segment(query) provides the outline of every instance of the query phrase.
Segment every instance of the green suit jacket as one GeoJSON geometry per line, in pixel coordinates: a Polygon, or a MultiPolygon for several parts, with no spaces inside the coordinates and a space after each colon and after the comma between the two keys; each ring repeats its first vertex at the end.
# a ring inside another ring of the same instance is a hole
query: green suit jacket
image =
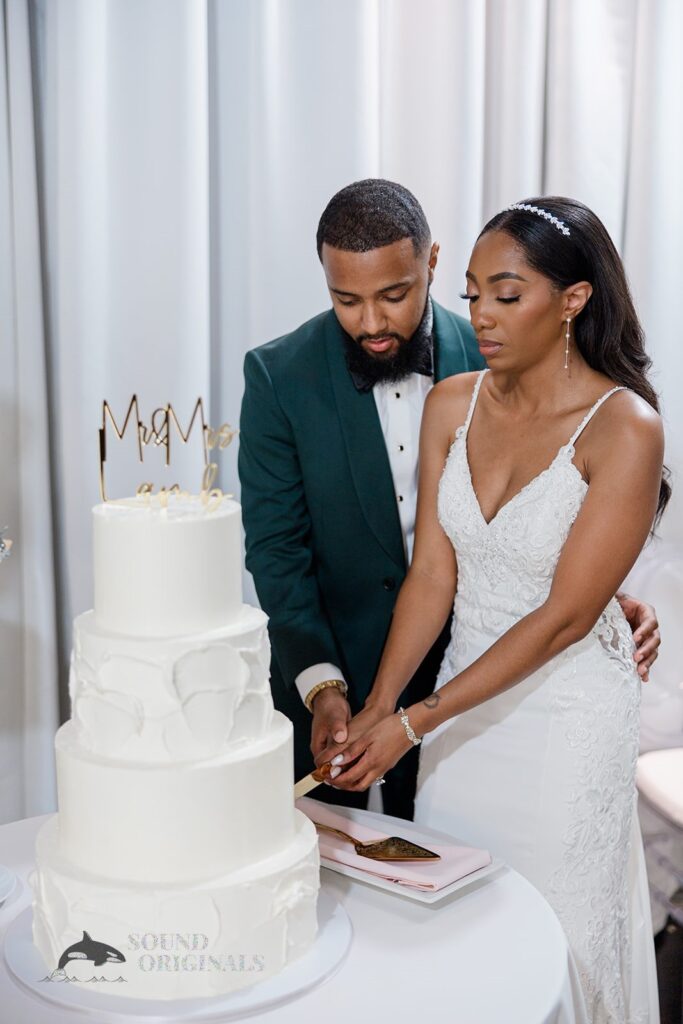
{"type": "MultiPolygon", "coordinates": [[[[341,668],[349,685],[352,712],[359,710],[372,685],[390,625],[394,604],[406,571],[402,534],[390,465],[372,391],[359,392],[352,381],[344,359],[343,332],[333,310],[313,318],[293,332],[248,352],[244,362],[245,390],[241,412],[239,462],[247,567],[253,576],[261,607],[268,615],[272,653],[271,682],[275,704],[294,720],[297,773],[309,770],[310,718],[295,687],[295,676],[313,664],[330,661],[341,668]]],[[[484,366],[469,322],[433,302],[435,380],[484,366]]],[[[431,692],[444,643],[431,659],[426,659],[414,699],[431,692]]]]}

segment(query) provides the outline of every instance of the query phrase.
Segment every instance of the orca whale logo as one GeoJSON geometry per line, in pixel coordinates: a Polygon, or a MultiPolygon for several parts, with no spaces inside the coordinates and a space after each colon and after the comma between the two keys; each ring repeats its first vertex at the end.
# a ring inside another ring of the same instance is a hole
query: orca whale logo
{"type": "Polygon", "coordinates": [[[92,961],[95,967],[108,963],[125,963],[125,957],[121,952],[105,943],[93,940],[87,932],[83,931],[83,939],[69,947],[62,953],[57,970],[63,970],[68,963],[79,960],[84,961],[92,961]]]}

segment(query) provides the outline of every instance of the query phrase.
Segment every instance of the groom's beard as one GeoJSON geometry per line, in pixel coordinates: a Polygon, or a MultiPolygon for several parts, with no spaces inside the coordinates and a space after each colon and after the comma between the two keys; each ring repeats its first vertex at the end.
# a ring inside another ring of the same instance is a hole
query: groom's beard
{"type": "Polygon", "coordinates": [[[429,373],[432,363],[432,320],[429,295],[428,295],[421,321],[411,338],[407,338],[394,332],[384,333],[381,337],[392,337],[398,340],[399,345],[395,354],[385,358],[374,356],[364,350],[361,343],[371,337],[365,334],[353,338],[345,333],[344,340],[346,363],[351,374],[362,379],[370,388],[378,383],[399,383],[414,372],[429,373]]]}

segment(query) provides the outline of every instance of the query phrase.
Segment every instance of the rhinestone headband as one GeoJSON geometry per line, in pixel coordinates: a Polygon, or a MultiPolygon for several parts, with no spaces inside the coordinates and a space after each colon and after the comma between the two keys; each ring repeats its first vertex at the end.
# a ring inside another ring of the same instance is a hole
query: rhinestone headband
{"type": "Polygon", "coordinates": [[[561,220],[542,208],[530,204],[522,203],[512,204],[505,209],[510,210],[520,210],[533,213],[538,216],[542,217],[550,222],[555,227],[568,237],[571,233],[565,222],[561,220]]]}

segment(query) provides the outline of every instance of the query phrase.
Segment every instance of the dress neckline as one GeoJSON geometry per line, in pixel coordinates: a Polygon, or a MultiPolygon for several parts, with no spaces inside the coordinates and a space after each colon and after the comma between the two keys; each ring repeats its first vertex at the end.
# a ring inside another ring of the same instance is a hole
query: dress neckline
{"type": "Polygon", "coordinates": [[[520,497],[527,492],[540,480],[546,477],[555,467],[563,455],[570,455],[567,464],[574,472],[584,487],[588,486],[581,473],[572,460],[575,442],[603,403],[614,393],[626,389],[622,386],[613,387],[598,399],[581,421],[568,442],[561,446],[549,465],[534,476],[498,508],[490,520],[485,518],[478,496],[474,487],[468,451],[468,434],[483,379],[489,368],[480,371],[474,386],[466,420],[461,431],[457,433],[456,439],[462,439],[464,458],[470,488],[480,519],[487,528],[492,526],[503,512],[520,497]]]}

